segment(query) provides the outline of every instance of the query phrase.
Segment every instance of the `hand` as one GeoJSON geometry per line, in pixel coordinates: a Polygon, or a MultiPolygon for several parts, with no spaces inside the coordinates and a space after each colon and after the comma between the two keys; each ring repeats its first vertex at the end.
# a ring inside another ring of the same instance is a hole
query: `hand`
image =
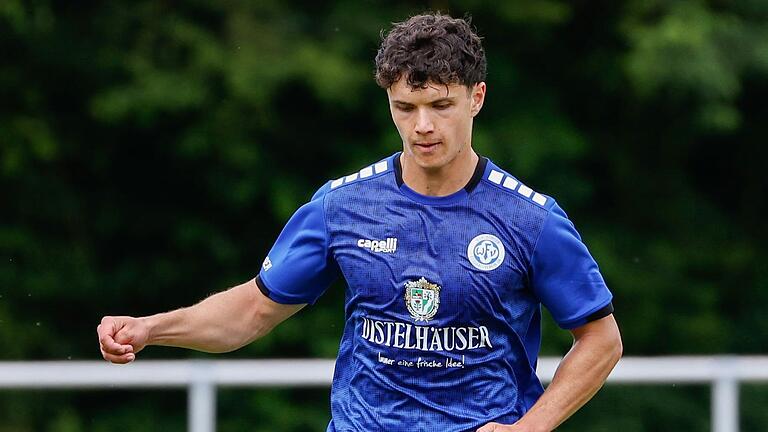
{"type": "Polygon", "coordinates": [[[478,429],[477,428],[477,432],[534,432],[534,429],[522,425],[518,423],[511,425],[504,425],[499,423],[491,422],[478,429]]]}
{"type": "Polygon", "coordinates": [[[125,316],[105,316],[97,328],[101,352],[104,359],[112,363],[125,364],[135,360],[135,355],[145,347],[148,340],[149,330],[145,323],[141,319],[125,316]]]}

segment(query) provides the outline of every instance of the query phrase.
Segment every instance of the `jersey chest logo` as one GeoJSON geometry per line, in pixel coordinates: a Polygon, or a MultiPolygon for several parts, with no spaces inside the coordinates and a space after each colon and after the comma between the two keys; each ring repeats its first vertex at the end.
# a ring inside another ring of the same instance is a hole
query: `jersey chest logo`
{"type": "Polygon", "coordinates": [[[406,290],[405,295],[406,306],[409,312],[416,322],[427,321],[434,317],[439,307],[440,301],[440,286],[429,282],[423,277],[417,281],[408,281],[405,286],[406,290]]]}
{"type": "Polygon", "coordinates": [[[483,271],[488,271],[496,269],[503,263],[505,256],[505,249],[503,244],[500,239],[493,235],[489,234],[481,234],[472,239],[469,244],[467,251],[467,256],[471,264],[476,268],[483,271]]]}

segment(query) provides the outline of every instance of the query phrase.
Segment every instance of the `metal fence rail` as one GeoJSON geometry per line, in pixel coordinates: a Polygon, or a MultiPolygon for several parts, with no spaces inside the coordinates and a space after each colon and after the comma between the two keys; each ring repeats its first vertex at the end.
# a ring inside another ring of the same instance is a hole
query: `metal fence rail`
{"type": "MultiPolygon", "coordinates": [[[[189,389],[188,410],[188,429],[192,432],[215,432],[216,414],[216,388],[220,386],[231,387],[299,387],[330,386],[334,364],[334,360],[226,360],[140,361],[126,366],[111,365],[101,361],[0,362],[0,388],[15,389],[170,388],[185,387],[189,389]]],[[[768,356],[733,356],[687,357],[624,357],[608,379],[608,383],[661,384],[712,384],[712,432],[737,432],[739,428],[739,404],[738,391],[740,382],[768,382],[768,356]]],[[[543,381],[550,382],[560,359],[554,358],[542,358],[539,363],[538,374],[543,381]]]]}

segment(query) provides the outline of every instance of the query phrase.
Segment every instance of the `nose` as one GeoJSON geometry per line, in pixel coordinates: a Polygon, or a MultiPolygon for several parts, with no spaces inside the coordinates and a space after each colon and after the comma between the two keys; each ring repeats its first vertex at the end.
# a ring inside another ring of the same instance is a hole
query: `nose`
{"type": "Polygon", "coordinates": [[[420,135],[423,135],[431,133],[434,131],[434,126],[430,116],[427,110],[418,110],[415,127],[415,132],[420,135]]]}

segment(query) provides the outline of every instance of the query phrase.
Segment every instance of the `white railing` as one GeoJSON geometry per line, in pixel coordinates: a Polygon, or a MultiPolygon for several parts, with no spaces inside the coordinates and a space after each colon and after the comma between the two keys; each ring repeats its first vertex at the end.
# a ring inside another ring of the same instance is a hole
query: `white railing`
{"type": "MultiPolygon", "coordinates": [[[[133,364],[125,366],[112,365],[100,361],[0,362],[0,388],[28,389],[63,388],[81,389],[96,388],[152,388],[185,387],[189,388],[188,411],[189,432],[215,432],[216,387],[297,387],[330,386],[334,364],[333,360],[234,360],[212,361],[205,360],[163,361],[140,360],[133,364]]],[[[623,358],[608,379],[610,383],[654,384],[668,383],[712,385],[712,432],[737,432],[739,428],[739,405],[738,390],[740,382],[768,382],[768,356],[715,356],[711,357],[691,357],[623,358]]],[[[550,382],[560,359],[542,358],[539,363],[538,374],[543,381],[550,382]]]]}

